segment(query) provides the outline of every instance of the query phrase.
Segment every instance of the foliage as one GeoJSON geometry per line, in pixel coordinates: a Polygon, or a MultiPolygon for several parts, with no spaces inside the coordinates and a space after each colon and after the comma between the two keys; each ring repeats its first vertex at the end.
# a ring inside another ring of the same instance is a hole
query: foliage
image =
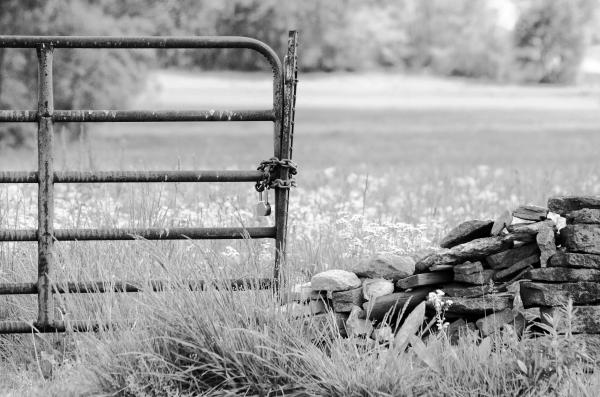
{"type": "Polygon", "coordinates": [[[579,66],[584,55],[587,36],[585,28],[591,20],[596,2],[592,0],[561,0],[551,1],[535,0],[523,11],[517,23],[514,36],[515,50],[515,66],[519,80],[538,83],[571,83],[576,79],[579,66]]]}
{"type": "MultiPolygon", "coordinates": [[[[257,38],[272,46],[279,55],[285,52],[288,29],[297,29],[301,32],[300,67],[305,71],[365,70],[371,68],[392,68],[412,72],[425,71],[439,75],[468,77],[502,81],[512,78],[529,82],[570,82],[574,80],[585,49],[589,26],[595,12],[596,0],[520,1],[522,12],[514,34],[498,26],[496,11],[489,3],[475,0],[398,0],[369,1],[349,0],[308,0],[300,2],[289,0],[164,1],[156,0],[49,0],[4,0],[0,5],[0,23],[6,33],[48,35],[54,34],[121,35],[243,35],[257,38]]],[[[147,66],[250,70],[265,69],[265,62],[261,56],[250,50],[172,50],[160,49],[156,51],[98,50],[60,50],[55,57],[55,108],[113,108],[123,106],[143,81],[147,66]]],[[[0,49],[0,108],[35,108],[36,62],[34,50],[0,49]]],[[[1,144],[18,146],[24,143],[23,125],[1,125],[0,137],[1,144]]],[[[71,125],[76,132],[80,126],[71,125]]]]}
{"type": "MultiPolygon", "coordinates": [[[[125,92],[134,90],[143,80],[141,54],[120,50],[108,50],[98,51],[79,49],[61,49],[55,51],[53,70],[54,74],[54,103],[56,109],[69,109],[108,108],[123,105],[128,96],[125,92]]],[[[26,1],[8,0],[0,4],[0,23],[6,32],[13,34],[50,35],[114,35],[138,32],[137,25],[130,17],[126,20],[105,14],[101,9],[92,2],[84,2],[76,0],[26,1]]],[[[37,61],[34,49],[0,49],[0,107],[11,109],[32,109],[36,107],[37,88],[37,61]]],[[[24,140],[20,125],[0,130],[0,140],[9,134],[14,137],[10,143],[20,144],[24,140]]],[[[79,130],[77,126],[73,126],[75,131],[79,130]]]]}

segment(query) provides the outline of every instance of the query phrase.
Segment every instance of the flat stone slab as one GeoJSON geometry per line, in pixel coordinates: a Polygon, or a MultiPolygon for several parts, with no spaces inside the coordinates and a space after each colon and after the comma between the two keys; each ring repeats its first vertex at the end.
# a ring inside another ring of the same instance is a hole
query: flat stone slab
{"type": "Polygon", "coordinates": [[[460,224],[454,228],[441,240],[440,245],[443,248],[450,248],[479,238],[490,237],[490,235],[494,221],[490,220],[485,221],[481,220],[470,220],[460,224]]]}
{"type": "Polygon", "coordinates": [[[548,209],[540,206],[532,205],[521,205],[512,211],[512,216],[520,219],[534,221],[538,221],[546,219],[548,213],[548,209]]]}
{"type": "Polygon", "coordinates": [[[363,308],[367,314],[369,320],[382,320],[388,311],[390,318],[401,312],[404,305],[408,302],[407,308],[408,312],[415,308],[420,303],[425,300],[429,292],[433,291],[434,287],[424,287],[408,292],[401,292],[379,297],[373,300],[364,303],[363,308]]]}
{"type": "Polygon", "coordinates": [[[541,268],[529,270],[523,277],[534,281],[553,282],[577,282],[581,281],[592,282],[600,282],[600,270],[596,269],[578,269],[558,267],[551,267],[547,268],[541,268]]]}
{"type": "Polygon", "coordinates": [[[539,257],[540,253],[539,247],[535,244],[527,244],[522,246],[500,252],[496,254],[489,256],[485,259],[489,267],[496,270],[508,268],[521,261],[534,255],[539,257]]]}
{"type": "Polygon", "coordinates": [[[311,280],[311,286],[313,290],[320,291],[344,291],[360,287],[362,283],[355,273],[343,270],[339,270],[328,270],[314,275],[311,280]]]}
{"type": "Polygon", "coordinates": [[[431,285],[440,284],[453,281],[454,275],[453,271],[448,271],[444,272],[440,272],[424,273],[417,274],[398,281],[396,285],[399,289],[403,289],[403,290],[417,287],[431,285]]]}
{"type": "Polygon", "coordinates": [[[454,277],[454,281],[477,285],[485,285],[491,281],[496,271],[491,269],[486,269],[479,272],[472,273],[468,274],[460,273],[455,273],[454,277]]]}
{"type": "Polygon", "coordinates": [[[524,281],[520,283],[520,291],[521,299],[525,308],[544,306],[561,306],[566,304],[570,297],[575,305],[584,305],[600,303],[600,283],[594,282],[572,282],[555,284],[524,281]]]}
{"type": "Polygon", "coordinates": [[[566,215],[566,219],[568,224],[600,224],[600,209],[590,209],[586,208],[584,209],[578,210],[570,212],[566,215]]]}
{"type": "Polygon", "coordinates": [[[539,256],[534,254],[519,261],[507,268],[498,271],[494,274],[493,278],[497,281],[506,279],[513,276],[526,269],[531,267],[539,262],[540,259],[539,256]]]}
{"type": "Polygon", "coordinates": [[[467,243],[462,244],[435,254],[429,255],[417,262],[416,267],[417,272],[426,272],[430,267],[440,265],[455,265],[470,260],[482,259],[490,255],[503,251],[512,247],[513,242],[507,239],[503,235],[498,237],[480,238],[467,243]]]}
{"type": "Polygon", "coordinates": [[[429,269],[430,272],[440,272],[453,271],[454,265],[450,264],[440,264],[436,265],[432,265],[429,269]]]}
{"type": "Polygon", "coordinates": [[[340,313],[346,313],[351,311],[354,306],[361,306],[364,301],[362,287],[358,287],[350,290],[333,292],[331,300],[332,306],[334,311],[340,313]]]}
{"type": "Polygon", "coordinates": [[[479,297],[498,292],[488,284],[483,285],[479,286],[474,286],[469,284],[465,284],[451,283],[453,284],[442,286],[440,289],[445,292],[447,296],[454,297],[472,298],[479,297]]]}
{"type": "Polygon", "coordinates": [[[600,209],[600,196],[555,196],[548,199],[548,207],[550,211],[557,213],[563,216],[570,212],[586,208],[593,209],[600,209]]]}
{"type": "Polygon", "coordinates": [[[512,308],[513,296],[508,294],[496,294],[494,295],[487,295],[482,297],[472,298],[450,297],[443,297],[441,298],[444,302],[449,300],[453,301],[445,313],[453,315],[478,316],[484,316],[490,313],[512,308]]]}
{"type": "Polygon", "coordinates": [[[480,261],[472,262],[468,261],[461,264],[457,265],[453,268],[454,274],[465,274],[465,275],[482,272],[484,269],[482,264],[480,261]]]}
{"type": "Polygon", "coordinates": [[[576,306],[568,319],[566,313],[559,308],[547,307],[540,308],[540,317],[543,323],[548,325],[555,324],[557,333],[565,333],[569,331],[577,334],[581,333],[594,334],[600,334],[600,306],[576,306]],[[552,320],[550,323],[546,315],[552,316],[552,320]]]}
{"type": "Polygon", "coordinates": [[[383,254],[379,254],[375,256],[361,260],[358,265],[351,270],[360,277],[389,279],[395,281],[413,275],[415,271],[415,261],[412,257],[403,255],[383,254]]]}
{"type": "Polygon", "coordinates": [[[568,251],[585,253],[600,254],[600,225],[576,224],[578,225],[568,225],[561,230],[561,237],[564,244],[568,251]]]}
{"type": "Polygon", "coordinates": [[[376,298],[382,296],[388,295],[394,292],[394,284],[392,281],[383,279],[367,279],[363,281],[363,287],[362,285],[364,300],[371,300],[376,298]]]}
{"type": "Polygon", "coordinates": [[[548,267],[566,267],[579,268],[600,269],[600,255],[589,254],[579,253],[574,253],[558,252],[551,257],[548,263],[548,267]]]}
{"type": "Polygon", "coordinates": [[[553,220],[547,218],[547,220],[531,223],[520,223],[511,225],[506,228],[514,237],[517,240],[528,242],[531,241],[535,241],[536,235],[541,231],[550,227],[552,230],[556,230],[556,226],[553,220]]]}

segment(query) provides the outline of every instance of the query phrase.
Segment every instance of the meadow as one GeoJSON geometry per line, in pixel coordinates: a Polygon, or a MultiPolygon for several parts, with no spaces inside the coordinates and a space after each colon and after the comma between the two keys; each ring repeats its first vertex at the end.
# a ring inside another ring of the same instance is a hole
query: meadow
{"type": "MultiPolygon", "coordinates": [[[[527,203],[542,205],[553,194],[600,194],[600,89],[594,84],[571,86],[507,86],[417,76],[375,73],[371,74],[319,74],[300,77],[293,159],[299,163],[298,187],[291,192],[287,276],[291,282],[307,281],[314,272],[330,268],[349,268],[362,257],[381,251],[419,256],[432,250],[443,233],[464,219],[493,219],[504,209],[527,203]]],[[[466,343],[452,348],[442,333],[432,335],[420,351],[416,347],[405,352],[365,342],[335,338],[321,345],[312,344],[307,332],[265,292],[246,293],[170,291],[161,293],[61,296],[57,302],[62,318],[127,322],[123,328],[87,335],[6,337],[0,340],[0,391],[7,395],[88,395],[120,393],[124,395],[270,395],[517,395],[593,395],[600,385],[599,373],[588,374],[573,340],[553,334],[546,342],[533,343],[504,336],[494,345],[466,343]],[[42,377],[39,356],[49,349],[53,351],[54,377],[48,381],[42,377]]],[[[58,124],[56,144],[57,167],[64,170],[251,169],[272,155],[272,125],[268,123],[90,124],[77,142],[67,141],[58,124]]],[[[273,218],[256,218],[251,211],[258,197],[252,185],[145,184],[139,185],[56,185],[56,227],[103,227],[250,226],[272,224],[273,218]]],[[[85,242],[59,243],[55,280],[172,279],[269,276],[273,261],[272,241],[85,242]]],[[[157,72],[150,77],[146,90],[131,103],[132,108],[166,109],[215,108],[269,108],[270,75],[260,74],[157,72]]],[[[36,191],[34,186],[0,186],[0,225],[5,228],[35,227],[36,191]]],[[[0,281],[32,281],[36,273],[36,252],[34,244],[0,245],[0,281]]],[[[34,300],[30,297],[1,297],[0,319],[34,319],[34,300]]],[[[36,157],[33,143],[19,150],[3,149],[0,165],[4,170],[34,169],[36,157]]]]}

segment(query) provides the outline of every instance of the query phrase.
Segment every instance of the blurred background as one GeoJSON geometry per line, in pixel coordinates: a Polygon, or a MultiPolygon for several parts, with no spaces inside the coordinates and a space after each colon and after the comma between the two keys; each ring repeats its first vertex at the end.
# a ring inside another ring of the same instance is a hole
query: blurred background
{"type": "MultiPolygon", "coordinates": [[[[467,218],[493,218],[504,208],[526,203],[545,205],[548,196],[559,193],[600,194],[600,77],[600,23],[597,0],[331,0],[327,1],[237,0],[209,1],[183,0],[3,0],[0,4],[0,24],[3,34],[59,35],[246,35],[266,42],[283,58],[289,29],[299,30],[299,78],[294,159],[300,164],[299,187],[291,196],[297,237],[306,231],[307,241],[344,238],[337,232],[347,226],[353,244],[363,244],[370,231],[355,223],[356,216],[375,225],[418,225],[431,242],[452,225],[467,218]],[[332,226],[341,219],[348,222],[332,226]]],[[[58,50],[54,57],[55,108],[60,109],[263,109],[271,107],[271,71],[265,60],[250,50],[58,50]]],[[[95,170],[184,169],[252,169],[272,154],[272,123],[132,123],[57,125],[56,164],[59,169],[95,170]]],[[[0,49],[0,109],[34,109],[36,105],[37,64],[34,50],[0,49]]],[[[0,167],[7,170],[36,169],[35,125],[0,124],[0,167]]],[[[199,213],[196,207],[182,214],[182,202],[194,203],[202,198],[221,205],[224,192],[205,186],[186,187],[189,197],[181,200],[182,188],[159,198],[172,197],[170,216],[145,217],[142,223],[157,226],[182,223],[180,218],[199,213]]],[[[85,196],[63,196],[66,209],[74,200],[96,212],[103,187],[92,185],[72,187],[85,196]]],[[[228,190],[234,208],[250,209],[257,198],[250,185],[246,190],[228,190]]],[[[137,224],[135,202],[127,198],[131,216],[121,225],[137,224]]],[[[115,208],[109,207],[90,227],[114,218],[115,208]]],[[[320,252],[303,257],[302,262],[319,262],[320,252]]],[[[105,194],[123,202],[119,188],[105,194]]],[[[6,222],[19,217],[8,212],[0,216],[6,222]]],[[[32,224],[35,218],[35,200],[29,204],[32,224]]],[[[245,222],[256,222],[246,210],[245,222]]],[[[214,224],[223,224],[220,214],[214,218],[214,224]]],[[[77,226],[79,218],[63,222],[77,226]]],[[[9,191],[7,201],[17,196],[9,191]]]]}

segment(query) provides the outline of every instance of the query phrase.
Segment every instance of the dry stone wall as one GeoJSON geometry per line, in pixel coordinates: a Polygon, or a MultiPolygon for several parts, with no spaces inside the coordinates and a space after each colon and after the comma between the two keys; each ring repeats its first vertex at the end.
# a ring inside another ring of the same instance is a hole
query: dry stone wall
{"type": "Polygon", "coordinates": [[[379,340],[394,339],[393,325],[402,311],[406,314],[425,301],[429,318],[435,317],[435,305],[444,305],[446,319],[450,322],[447,331],[453,343],[466,331],[477,332],[483,337],[502,330],[522,334],[528,325],[551,324],[559,333],[600,334],[600,196],[563,196],[549,198],[547,208],[525,204],[502,214],[496,220],[469,220],[456,226],[440,242],[441,250],[416,260],[412,257],[385,254],[364,259],[352,270],[330,270],[314,275],[309,283],[294,286],[288,308],[298,314],[308,316],[311,322],[334,321],[343,335],[369,337],[379,340]],[[436,290],[436,303],[428,298],[436,290]]]}

